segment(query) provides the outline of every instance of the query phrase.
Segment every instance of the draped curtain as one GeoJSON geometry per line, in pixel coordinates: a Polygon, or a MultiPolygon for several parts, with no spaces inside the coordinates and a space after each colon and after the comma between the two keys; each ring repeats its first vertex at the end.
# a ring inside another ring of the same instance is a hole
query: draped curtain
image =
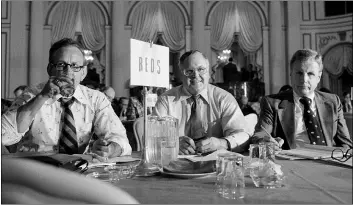
{"type": "Polygon", "coordinates": [[[87,48],[93,51],[97,51],[102,49],[105,44],[104,25],[105,23],[101,13],[98,9],[93,3],[89,2],[80,2],[81,10],[82,30],[82,34],[84,45],[87,48]]]}
{"type": "Polygon", "coordinates": [[[75,30],[76,22],[77,17],[79,8],[79,2],[60,2],[53,16],[52,27],[52,43],[53,43],[63,38],[74,38],[75,34],[75,30]]]}
{"type": "Polygon", "coordinates": [[[134,13],[134,16],[132,20],[132,38],[147,42],[147,41],[151,40],[155,41],[158,33],[163,33],[162,37],[167,47],[175,51],[181,50],[185,45],[185,25],[183,17],[181,12],[175,12],[179,9],[171,2],[143,2],[139,6],[134,13]]]}
{"type": "MultiPolygon", "coordinates": [[[[226,1],[219,4],[212,13],[211,20],[211,48],[217,53],[219,53],[226,49],[230,49],[234,41],[234,36],[236,32],[238,35],[238,44],[248,60],[254,64],[262,68],[262,40],[261,19],[255,8],[248,2],[237,1],[229,2],[226,1]]],[[[222,82],[222,69],[218,69],[214,66],[211,77],[213,81],[222,82]]],[[[262,79],[263,75],[260,68],[258,72],[260,79],[262,79]]]]}
{"type": "Polygon", "coordinates": [[[254,53],[261,47],[262,43],[261,21],[259,16],[257,12],[253,6],[247,2],[221,2],[217,7],[212,15],[211,20],[211,47],[218,51],[224,50],[229,48],[233,42],[234,34],[235,32],[239,32],[239,44],[244,52],[249,53],[254,53]]]}
{"type": "Polygon", "coordinates": [[[52,43],[53,43],[65,37],[70,38],[75,38],[76,27],[82,30],[81,31],[83,43],[86,48],[94,51],[98,51],[102,49],[105,44],[104,26],[105,24],[104,19],[98,7],[94,3],[90,2],[67,2],[60,2],[53,16],[52,27],[52,43]],[[77,25],[78,22],[82,22],[81,25],[77,25]],[[78,21],[79,18],[81,21],[78,21]]]}
{"type": "Polygon", "coordinates": [[[217,51],[221,51],[230,48],[233,42],[234,33],[235,33],[238,27],[237,25],[239,21],[239,19],[237,16],[237,9],[236,5],[232,2],[223,2],[216,8],[212,16],[211,21],[211,47],[217,51]]]}
{"type": "Polygon", "coordinates": [[[328,51],[328,52],[325,56],[323,61],[324,67],[326,70],[332,77],[337,78],[341,76],[345,69],[346,69],[349,74],[353,76],[352,59],[352,46],[350,45],[341,45],[335,47],[328,51]]]}

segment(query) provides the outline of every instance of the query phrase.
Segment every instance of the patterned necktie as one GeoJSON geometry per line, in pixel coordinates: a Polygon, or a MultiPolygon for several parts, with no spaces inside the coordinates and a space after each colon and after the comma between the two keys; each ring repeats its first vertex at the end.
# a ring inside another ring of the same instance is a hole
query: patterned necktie
{"type": "Polygon", "coordinates": [[[326,142],[324,137],[323,136],[321,127],[319,122],[317,118],[314,114],[314,113],[310,107],[312,101],[310,98],[304,97],[300,99],[300,101],[304,106],[304,111],[303,116],[308,135],[310,142],[315,145],[326,145],[326,142]]]}
{"type": "Polygon", "coordinates": [[[63,116],[63,122],[61,136],[59,140],[59,153],[72,154],[77,154],[78,152],[78,145],[76,131],[74,117],[69,107],[74,101],[74,98],[73,98],[67,102],[66,103],[61,100],[60,101],[64,109],[62,114],[63,116]]]}
{"type": "Polygon", "coordinates": [[[191,138],[199,138],[203,137],[204,131],[200,128],[202,128],[202,118],[201,114],[200,95],[195,95],[197,96],[192,96],[193,103],[191,109],[191,113],[189,123],[190,121],[190,130],[191,138]]]}

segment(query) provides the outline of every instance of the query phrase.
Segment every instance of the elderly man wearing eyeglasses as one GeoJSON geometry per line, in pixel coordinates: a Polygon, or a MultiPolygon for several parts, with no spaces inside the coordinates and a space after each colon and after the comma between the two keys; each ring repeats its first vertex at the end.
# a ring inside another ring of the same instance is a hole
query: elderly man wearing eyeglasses
{"type": "Polygon", "coordinates": [[[47,69],[49,80],[34,87],[27,89],[25,93],[13,103],[12,107],[2,116],[2,145],[8,145],[15,144],[21,140],[24,135],[26,136],[21,146],[18,147],[18,151],[29,151],[48,152],[72,154],[78,154],[91,152],[105,158],[131,154],[131,147],[127,138],[125,129],[118,117],[113,110],[110,102],[102,92],[91,89],[80,84],[87,74],[87,69],[84,51],[83,47],[77,42],[71,39],[62,39],[51,46],[49,53],[49,62],[47,69]],[[88,146],[90,139],[94,133],[99,139],[94,142],[92,147],[88,146]]]}
{"type": "Polygon", "coordinates": [[[184,53],[181,57],[179,64],[180,69],[183,74],[183,84],[165,92],[158,98],[155,108],[155,114],[162,116],[171,115],[179,120],[179,154],[192,154],[199,153],[206,154],[217,150],[224,149],[240,152],[244,147],[248,141],[250,134],[247,128],[243,114],[235,98],[228,92],[218,87],[209,84],[209,60],[199,51],[195,50],[184,53]]]}

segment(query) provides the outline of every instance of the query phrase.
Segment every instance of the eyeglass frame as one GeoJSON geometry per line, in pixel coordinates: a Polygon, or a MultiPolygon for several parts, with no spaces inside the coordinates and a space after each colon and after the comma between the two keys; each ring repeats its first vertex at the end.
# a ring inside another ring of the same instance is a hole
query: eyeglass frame
{"type": "Polygon", "coordinates": [[[61,62],[57,63],[50,63],[50,66],[56,67],[54,68],[58,71],[65,71],[64,70],[68,65],[70,69],[73,69],[71,70],[75,72],[79,72],[83,69],[82,68],[86,67],[84,65],[80,66],[75,65],[77,66],[77,68],[73,67],[75,64],[75,63],[70,64],[65,62],[61,62]],[[64,64],[64,65],[61,70],[58,69],[58,64],[64,64]],[[76,70],[77,69],[79,70],[76,70]]]}
{"type": "Polygon", "coordinates": [[[200,75],[202,75],[206,73],[208,69],[207,68],[199,67],[195,69],[188,69],[190,70],[186,69],[183,69],[183,74],[188,77],[192,76],[196,74],[196,69],[197,71],[200,75]],[[190,71],[192,73],[186,73],[190,71]],[[204,70],[199,70],[202,69],[204,70]]]}
{"type": "Polygon", "coordinates": [[[342,149],[338,148],[336,149],[334,149],[331,154],[331,158],[338,161],[342,162],[346,162],[347,161],[351,158],[352,158],[352,154],[349,153],[349,151],[352,151],[352,148],[351,148],[344,152],[342,149]],[[333,155],[335,151],[339,151],[338,150],[342,152],[343,155],[342,158],[338,159],[340,158],[333,157],[335,156],[333,155]]]}

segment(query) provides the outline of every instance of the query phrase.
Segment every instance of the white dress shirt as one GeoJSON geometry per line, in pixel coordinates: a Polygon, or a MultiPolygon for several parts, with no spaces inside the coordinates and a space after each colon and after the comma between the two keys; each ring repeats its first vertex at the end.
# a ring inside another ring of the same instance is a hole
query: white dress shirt
{"type": "MultiPolygon", "coordinates": [[[[106,139],[109,142],[117,142],[122,148],[122,155],[127,155],[131,154],[131,147],[127,138],[125,129],[118,117],[115,113],[110,103],[103,93],[89,88],[79,84],[73,96],[76,99],[70,108],[74,117],[77,135],[77,139],[79,146],[87,146],[85,152],[89,151],[87,145],[94,133],[100,138],[106,139]]],[[[17,132],[17,124],[16,117],[18,108],[29,101],[39,93],[43,88],[46,83],[41,83],[35,87],[27,90],[18,98],[15,101],[11,107],[2,117],[2,145],[11,145],[19,142],[25,133],[30,135],[32,142],[39,145],[38,152],[57,152],[58,141],[61,133],[62,121],[62,115],[63,109],[58,99],[48,99],[43,105],[34,118],[32,124],[29,129],[22,133],[17,132]]]]}
{"type": "MultiPolygon", "coordinates": [[[[310,142],[306,129],[305,123],[303,117],[304,107],[302,103],[300,101],[301,97],[293,91],[295,106],[294,113],[295,111],[295,138],[298,142],[299,141],[310,144],[310,142]]],[[[317,115],[317,111],[315,101],[314,99],[315,95],[316,94],[312,93],[313,94],[307,97],[310,98],[312,102],[310,106],[310,107],[313,111],[315,116],[317,115]]]]}
{"type": "MultiPolygon", "coordinates": [[[[203,124],[204,131],[206,132],[208,137],[224,138],[228,140],[232,149],[246,142],[250,136],[250,129],[248,129],[244,116],[235,98],[228,92],[215,86],[209,84],[206,89],[205,89],[200,93],[202,101],[201,106],[202,119],[204,119],[203,124]]],[[[178,86],[166,92],[158,98],[154,112],[159,116],[171,115],[179,120],[179,136],[187,136],[190,131],[188,126],[186,126],[191,114],[192,96],[183,86],[178,86]]]]}

